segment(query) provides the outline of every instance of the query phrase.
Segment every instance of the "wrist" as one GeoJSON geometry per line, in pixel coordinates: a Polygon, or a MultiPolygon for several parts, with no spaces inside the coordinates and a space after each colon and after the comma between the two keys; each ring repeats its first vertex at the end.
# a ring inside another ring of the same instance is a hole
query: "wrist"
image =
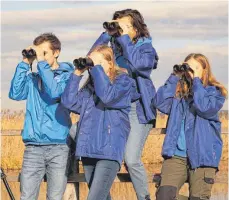
{"type": "Polygon", "coordinates": [[[27,59],[28,58],[23,58],[22,61],[27,64],[30,65],[31,65],[32,62],[27,59]]]}
{"type": "Polygon", "coordinates": [[[74,71],[74,73],[75,75],[80,76],[82,75],[82,72],[77,69],[74,71]]]}

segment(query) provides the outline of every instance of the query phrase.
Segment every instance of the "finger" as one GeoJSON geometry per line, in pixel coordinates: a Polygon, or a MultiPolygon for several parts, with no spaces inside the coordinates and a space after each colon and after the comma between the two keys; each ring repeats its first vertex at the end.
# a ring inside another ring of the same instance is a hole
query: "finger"
{"type": "Polygon", "coordinates": [[[111,22],[119,22],[119,20],[110,20],[112,21],[108,21],[111,22]]]}
{"type": "Polygon", "coordinates": [[[32,45],[30,46],[29,46],[25,49],[28,50],[32,49],[32,45]]]}

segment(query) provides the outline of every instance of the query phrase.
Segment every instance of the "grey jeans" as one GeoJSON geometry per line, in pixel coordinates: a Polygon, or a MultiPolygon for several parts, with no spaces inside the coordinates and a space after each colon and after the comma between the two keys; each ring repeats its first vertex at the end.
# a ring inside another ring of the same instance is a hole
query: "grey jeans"
{"type": "Polygon", "coordinates": [[[21,200],[34,200],[38,199],[38,197],[41,181],[46,173],[47,179],[47,200],[61,200],[65,190],[67,182],[67,171],[66,173],[69,150],[69,147],[66,145],[49,145],[43,146],[27,145],[24,154],[23,163],[20,180],[21,184],[20,191],[21,189],[21,200]]]}
{"type": "Polygon", "coordinates": [[[136,111],[136,103],[132,103],[131,108],[130,115],[129,113],[130,120],[131,130],[127,141],[125,153],[125,162],[128,168],[128,171],[130,175],[133,185],[135,189],[138,200],[143,200],[147,199],[147,195],[149,195],[148,186],[147,174],[145,170],[144,166],[141,160],[142,152],[145,143],[150,130],[151,130],[152,126],[152,124],[141,124],[139,123],[136,111]]]}

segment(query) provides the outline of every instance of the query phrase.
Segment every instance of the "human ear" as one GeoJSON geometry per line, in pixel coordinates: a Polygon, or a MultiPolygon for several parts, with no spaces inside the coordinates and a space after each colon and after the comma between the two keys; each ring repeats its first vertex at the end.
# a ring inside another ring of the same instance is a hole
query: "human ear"
{"type": "Polygon", "coordinates": [[[59,57],[60,51],[58,50],[57,49],[54,53],[54,57],[57,58],[59,57]]]}

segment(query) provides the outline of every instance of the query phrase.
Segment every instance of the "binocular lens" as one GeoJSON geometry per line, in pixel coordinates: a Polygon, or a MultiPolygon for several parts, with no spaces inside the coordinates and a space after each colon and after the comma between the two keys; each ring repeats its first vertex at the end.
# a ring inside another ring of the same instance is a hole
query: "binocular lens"
{"type": "Polygon", "coordinates": [[[89,58],[78,58],[80,59],[75,59],[73,62],[74,65],[76,69],[80,69],[81,70],[87,67],[91,67],[94,66],[94,65],[93,61],[89,58]]]}
{"type": "Polygon", "coordinates": [[[189,66],[186,64],[182,64],[180,67],[181,72],[182,71],[184,71],[188,70],[189,66]]]}
{"type": "Polygon", "coordinates": [[[26,49],[22,50],[22,55],[27,58],[31,58],[36,56],[36,54],[35,50],[31,49],[27,50],[26,49]]]}
{"type": "Polygon", "coordinates": [[[81,65],[85,65],[83,66],[87,65],[87,60],[85,58],[81,60],[81,65]]]}
{"type": "Polygon", "coordinates": [[[121,29],[118,22],[104,22],[103,25],[104,29],[108,30],[109,34],[109,35],[117,37],[120,36],[119,29],[121,29]]]}
{"type": "Polygon", "coordinates": [[[103,28],[106,29],[110,28],[109,27],[109,22],[104,22],[103,24],[103,28]]]}
{"type": "Polygon", "coordinates": [[[189,66],[189,65],[185,63],[181,65],[174,65],[173,70],[176,72],[184,72],[189,70],[193,72],[193,71],[189,66]]]}
{"type": "Polygon", "coordinates": [[[115,23],[113,22],[111,23],[110,24],[110,28],[113,29],[117,28],[115,23]]]}
{"type": "Polygon", "coordinates": [[[22,54],[25,58],[27,54],[27,53],[28,52],[24,49],[22,52],[22,54]]]}
{"type": "Polygon", "coordinates": [[[77,59],[76,58],[73,62],[74,67],[75,66],[78,66],[79,64],[79,60],[77,59]]]}
{"type": "Polygon", "coordinates": [[[174,65],[173,70],[177,72],[177,70],[178,72],[180,68],[179,65],[174,65]]]}

